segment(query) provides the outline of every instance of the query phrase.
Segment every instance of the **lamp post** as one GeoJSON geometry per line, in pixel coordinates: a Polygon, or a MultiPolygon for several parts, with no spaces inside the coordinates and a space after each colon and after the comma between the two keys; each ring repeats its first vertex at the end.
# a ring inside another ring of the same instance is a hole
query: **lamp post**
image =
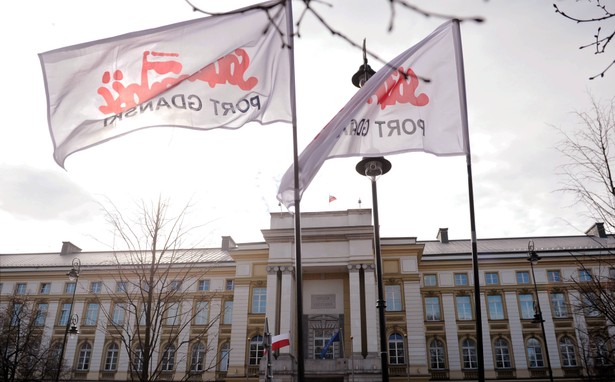
{"type": "Polygon", "coordinates": [[[68,334],[71,333],[71,339],[78,333],[77,325],[78,321],[78,315],[72,315],[77,285],[77,281],[79,277],[81,266],[81,262],[78,258],[74,258],[72,262],[72,268],[67,274],[70,281],[74,281],[75,283],[72,293],[71,302],[64,333],[63,340],[58,363],[58,369],[56,375],[55,382],[59,381],[62,369],[62,365],[68,334]]]}
{"type": "Polygon", "coordinates": [[[376,304],[379,314],[379,319],[380,351],[382,374],[382,381],[388,382],[389,378],[387,352],[386,325],[385,315],[386,303],[384,296],[384,289],[383,284],[381,251],[379,227],[379,218],[376,181],[379,177],[387,173],[392,167],[390,162],[383,157],[374,157],[370,158],[364,158],[355,166],[358,173],[367,177],[371,180],[372,190],[372,201],[373,207],[375,260],[376,266],[378,299],[376,304]]]}
{"type": "Polygon", "coordinates": [[[534,318],[531,323],[540,323],[542,335],[544,343],[545,351],[545,355],[547,362],[548,372],[550,381],[553,382],[553,377],[548,348],[546,334],[544,324],[545,320],[543,318],[538,295],[537,283],[536,283],[534,271],[534,264],[540,260],[540,256],[535,251],[534,243],[531,239],[528,243],[528,257],[527,259],[530,263],[533,284],[536,297],[535,312],[534,318]]]}

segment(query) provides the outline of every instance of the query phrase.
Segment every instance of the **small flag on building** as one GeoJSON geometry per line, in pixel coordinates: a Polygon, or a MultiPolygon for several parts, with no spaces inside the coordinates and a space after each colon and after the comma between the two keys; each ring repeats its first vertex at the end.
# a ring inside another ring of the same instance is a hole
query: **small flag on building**
{"type": "Polygon", "coordinates": [[[329,195],[329,203],[333,202],[337,200],[335,196],[331,195],[329,195]]]}

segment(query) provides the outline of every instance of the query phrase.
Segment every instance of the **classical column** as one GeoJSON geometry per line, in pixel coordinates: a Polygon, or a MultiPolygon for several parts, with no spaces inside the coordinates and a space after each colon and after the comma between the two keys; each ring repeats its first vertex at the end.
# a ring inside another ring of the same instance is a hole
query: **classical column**
{"type": "Polygon", "coordinates": [[[518,308],[518,300],[516,292],[505,292],[505,301],[507,309],[511,337],[512,347],[515,364],[516,374],[517,378],[528,378],[529,374],[522,328],[521,325],[520,316],[518,308]]]}
{"type": "Polygon", "coordinates": [[[410,364],[410,368],[413,372],[418,369],[418,373],[425,375],[428,373],[427,362],[428,357],[426,347],[424,316],[422,297],[420,290],[420,284],[417,279],[416,281],[404,281],[404,295],[405,299],[404,303],[406,314],[407,340],[408,348],[408,355],[410,364]]]}
{"type": "MultiPolygon", "coordinates": [[[[291,333],[291,338],[296,338],[296,327],[295,308],[296,300],[294,297],[295,293],[294,272],[294,266],[289,265],[285,266],[281,266],[280,270],[282,274],[281,281],[281,294],[279,312],[280,310],[280,316],[279,333],[274,334],[291,333]]],[[[280,354],[291,353],[291,347],[284,347],[279,350],[280,354]]]]}
{"type": "MultiPolygon", "coordinates": [[[[211,299],[209,303],[209,317],[211,325],[207,332],[207,340],[206,347],[207,351],[205,357],[204,363],[205,367],[212,365],[217,365],[218,361],[219,349],[220,344],[219,341],[219,328],[222,318],[222,305],[221,298],[218,296],[211,299]]],[[[218,370],[218,367],[214,368],[218,370]]]]}
{"type": "Polygon", "coordinates": [[[379,338],[378,334],[379,332],[377,308],[376,303],[376,287],[377,289],[375,274],[375,268],[374,264],[363,264],[365,285],[365,296],[366,314],[365,321],[367,334],[378,340],[374,341],[367,341],[368,353],[371,355],[379,357],[379,338]]]}
{"type": "Polygon", "coordinates": [[[361,312],[361,296],[360,275],[359,273],[362,266],[361,264],[350,264],[347,266],[349,274],[349,294],[350,302],[349,300],[350,312],[350,335],[352,338],[352,348],[349,355],[355,353],[360,354],[362,337],[361,328],[362,319],[361,312]]]}
{"type": "Polygon", "coordinates": [[[447,350],[448,363],[451,374],[451,379],[461,378],[461,373],[460,346],[455,309],[455,303],[453,294],[447,293],[442,293],[442,299],[443,315],[444,315],[447,350]]]}
{"type": "Polygon", "coordinates": [[[241,375],[245,375],[246,366],[247,326],[250,286],[248,283],[240,283],[236,282],[234,290],[231,336],[231,342],[230,344],[231,350],[229,358],[229,367],[227,375],[232,376],[241,375]]]}
{"type": "Polygon", "coordinates": [[[277,305],[282,302],[278,300],[279,291],[278,288],[279,273],[280,267],[278,266],[266,266],[267,274],[267,293],[266,316],[268,320],[269,328],[272,333],[276,334],[277,322],[279,316],[279,312],[280,306],[277,305]]]}
{"type": "Polygon", "coordinates": [[[481,312],[483,340],[484,367],[486,374],[486,378],[495,378],[493,350],[492,347],[490,328],[487,311],[487,307],[488,307],[485,294],[481,292],[481,312]]]}
{"type": "Polygon", "coordinates": [[[185,322],[182,320],[187,320],[192,316],[193,300],[185,300],[180,303],[180,316],[178,324],[180,326],[185,325],[179,334],[175,344],[176,348],[175,360],[176,362],[175,369],[178,374],[178,377],[184,375],[187,368],[191,367],[191,346],[188,341],[192,322],[191,321],[185,322]]]}

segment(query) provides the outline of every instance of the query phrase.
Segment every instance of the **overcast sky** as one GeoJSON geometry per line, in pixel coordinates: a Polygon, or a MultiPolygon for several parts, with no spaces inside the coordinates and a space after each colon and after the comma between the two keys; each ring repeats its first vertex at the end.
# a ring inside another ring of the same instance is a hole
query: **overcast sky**
{"type": "MultiPolygon", "coordinates": [[[[37,54],[51,49],[201,17],[184,0],[169,0],[162,3],[143,0],[119,1],[10,1],[2,6],[3,52],[0,69],[5,75],[0,105],[2,120],[0,135],[0,253],[60,251],[61,241],[70,241],[86,251],[105,250],[114,244],[99,204],[113,203],[130,215],[140,201],[155,201],[161,194],[177,207],[192,203],[187,224],[199,227],[189,245],[218,246],[222,235],[230,235],[238,242],[263,241],[260,230],[269,228],[270,213],[281,210],[275,197],[281,176],[292,163],[292,134],[289,124],[262,126],[252,123],[236,131],[218,130],[201,132],[184,129],[159,128],[137,132],[69,156],[65,171],[54,162],[47,123],[44,84],[37,54]]],[[[571,206],[571,198],[557,191],[563,178],[557,175],[557,167],[565,162],[556,149],[561,138],[556,128],[567,131],[582,128],[573,112],[590,109],[589,94],[602,101],[614,96],[615,68],[602,79],[587,80],[601,71],[614,56],[600,57],[578,47],[591,41],[596,26],[575,24],[555,14],[552,1],[416,1],[406,0],[436,12],[462,16],[483,16],[485,23],[463,22],[461,32],[464,52],[477,231],[478,238],[581,234],[594,223],[581,207],[571,206]]],[[[422,152],[389,156],[394,168],[378,182],[381,236],[411,236],[432,241],[440,227],[448,227],[451,239],[470,238],[466,161],[464,157],[439,158],[422,152]]],[[[349,80],[362,62],[361,52],[331,34],[307,15],[296,43],[296,62],[299,146],[301,151],[356,91],[349,80]]],[[[367,47],[388,61],[423,38],[445,21],[397,8],[392,33],[386,32],[391,17],[388,0],[331,0],[332,5],[313,2],[331,24],[357,42],[367,37],[367,47]]],[[[370,183],[353,169],[359,158],[328,160],[305,193],[301,205],[302,211],[344,210],[351,208],[371,208],[370,183]],[[338,199],[332,203],[327,202],[330,194],[338,199]]],[[[248,5],[251,1],[200,1],[194,2],[206,10],[224,11],[248,5]]],[[[587,15],[591,8],[572,0],[557,2],[562,9],[577,10],[587,15]]],[[[295,18],[304,7],[299,1],[294,2],[295,18]]],[[[378,70],[382,64],[370,58],[371,67],[378,70]]]]}

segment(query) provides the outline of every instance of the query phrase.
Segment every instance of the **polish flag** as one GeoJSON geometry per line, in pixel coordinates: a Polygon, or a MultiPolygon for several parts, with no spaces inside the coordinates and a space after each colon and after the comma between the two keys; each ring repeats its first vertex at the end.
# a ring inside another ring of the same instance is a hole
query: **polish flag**
{"type": "Polygon", "coordinates": [[[272,343],[271,347],[272,351],[274,351],[286,346],[290,346],[290,340],[289,333],[284,333],[272,337],[272,343]]]}

